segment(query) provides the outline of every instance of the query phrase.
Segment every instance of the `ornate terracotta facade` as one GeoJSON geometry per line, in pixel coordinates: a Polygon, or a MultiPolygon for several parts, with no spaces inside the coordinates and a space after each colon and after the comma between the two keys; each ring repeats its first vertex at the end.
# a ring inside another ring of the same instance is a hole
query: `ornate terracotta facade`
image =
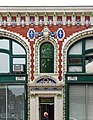
{"type": "Polygon", "coordinates": [[[27,98],[27,102],[28,106],[27,111],[27,119],[30,120],[41,120],[39,110],[39,98],[45,97],[54,97],[54,120],[60,119],[61,120],[66,120],[66,112],[65,101],[66,103],[65,88],[66,84],[65,83],[65,75],[67,71],[67,51],[70,46],[79,39],[89,36],[93,35],[93,7],[76,7],[72,6],[74,7],[0,7],[0,37],[4,37],[11,38],[23,45],[25,47],[27,54],[27,76],[28,74],[27,83],[26,82],[27,86],[28,87],[27,92],[28,97],[27,98]],[[53,44],[54,48],[54,73],[40,73],[40,45],[45,42],[49,42],[53,44]],[[32,39],[28,37],[28,33],[30,29],[35,32],[33,33],[36,35],[32,39]],[[60,32],[58,37],[58,30],[64,30],[62,31],[64,35],[64,36],[60,38],[61,33],[60,32]],[[47,79],[47,81],[40,82],[39,79],[47,79]],[[54,80],[53,81],[52,83],[50,79],[54,80]],[[59,108],[61,110],[58,112],[59,108]]]}

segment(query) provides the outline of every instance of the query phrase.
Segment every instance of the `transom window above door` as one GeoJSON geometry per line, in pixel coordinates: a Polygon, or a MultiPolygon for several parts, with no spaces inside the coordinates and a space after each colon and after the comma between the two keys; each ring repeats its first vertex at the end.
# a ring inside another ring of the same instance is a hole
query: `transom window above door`
{"type": "Polygon", "coordinates": [[[67,57],[67,72],[76,73],[76,72],[81,73],[93,73],[93,61],[92,63],[93,59],[93,37],[88,37],[84,38],[80,40],[77,42],[76,41],[73,45],[72,44],[68,50],[67,57]]]}

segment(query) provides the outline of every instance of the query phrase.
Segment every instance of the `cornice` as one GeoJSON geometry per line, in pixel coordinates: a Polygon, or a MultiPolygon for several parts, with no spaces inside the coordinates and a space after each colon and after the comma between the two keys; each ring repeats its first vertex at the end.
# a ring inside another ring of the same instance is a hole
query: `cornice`
{"type": "Polygon", "coordinates": [[[0,12],[93,12],[93,6],[0,6],[0,12]]]}

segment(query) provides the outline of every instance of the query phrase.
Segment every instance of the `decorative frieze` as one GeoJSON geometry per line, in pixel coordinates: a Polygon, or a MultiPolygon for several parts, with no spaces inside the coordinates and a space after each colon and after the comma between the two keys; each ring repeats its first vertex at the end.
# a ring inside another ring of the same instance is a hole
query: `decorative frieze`
{"type": "MultiPolygon", "coordinates": [[[[50,14],[50,13],[47,9],[44,13],[44,10],[41,14],[38,10],[38,12],[32,12],[34,11],[27,12],[27,9],[24,13],[22,12],[16,12],[13,16],[12,12],[2,12],[2,10],[0,10],[1,15],[0,17],[0,21],[1,25],[6,27],[8,24],[9,28],[11,26],[12,28],[14,23],[12,22],[15,22],[15,25],[24,27],[25,25],[29,26],[27,25],[31,25],[31,27],[34,27],[34,25],[39,26],[37,25],[43,26],[41,25],[46,25],[44,26],[49,25],[51,27],[53,25],[59,25],[57,26],[63,25],[67,25],[69,27],[71,25],[76,25],[76,27],[78,22],[77,19],[78,13],[75,11],[73,11],[69,13],[69,12],[70,11],[61,11],[60,17],[62,17],[62,19],[59,19],[59,13],[58,11],[54,12],[51,13],[51,17],[50,14]],[[7,19],[3,21],[3,16],[6,16],[7,19]],[[38,16],[42,16],[44,18],[43,20],[38,18],[40,17],[38,16]],[[14,15],[16,18],[15,20],[11,19],[13,18],[14,15]],[[71,19],[68,19],[69,14],[70,14],[71,19]],[[35,18],[34,20],[31,16],[34,16],[35,18]],[[23,15],[25,19],[22,19],[23,15]]],[[[93,25],[93,10],[89,10],[88,12],[85,12],[81,10],[79,13],[80,18],[81,18],[80,20],[78,19],[81,24],[82,25],[86,25],[86,27],[88,22],[90,24],[88,25],[93,25]],[[90,17],[90,19],[87,19],[86,21],[86,15],[90,17]]]]}

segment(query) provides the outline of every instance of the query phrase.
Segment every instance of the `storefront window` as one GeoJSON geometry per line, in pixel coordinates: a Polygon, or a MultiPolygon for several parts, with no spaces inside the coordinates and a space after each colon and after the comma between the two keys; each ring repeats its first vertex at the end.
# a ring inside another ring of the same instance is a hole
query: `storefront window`
{"type": "Polygon", "coordinates": [[[69,119],[71,120],[75,120],[73,119],[78,120],[92,120],[93,118],[93,112],[92,114],[93,108],[93,85],[85,84],[86,85],[82,84],[84,85],[70,85],[69,92],[70,93],[69,97],[70,95],[69,100],[69,109],[70,113],[69,114],[69,119]]]}
{"type": "Polygon", "coordinates": [[[25,95],[24,91],[25,91],[24,85],[6,85],[4,86],[0,86],[0,120],[24,120],[24,95],[25,97],[24,93],[25,95]]]}

